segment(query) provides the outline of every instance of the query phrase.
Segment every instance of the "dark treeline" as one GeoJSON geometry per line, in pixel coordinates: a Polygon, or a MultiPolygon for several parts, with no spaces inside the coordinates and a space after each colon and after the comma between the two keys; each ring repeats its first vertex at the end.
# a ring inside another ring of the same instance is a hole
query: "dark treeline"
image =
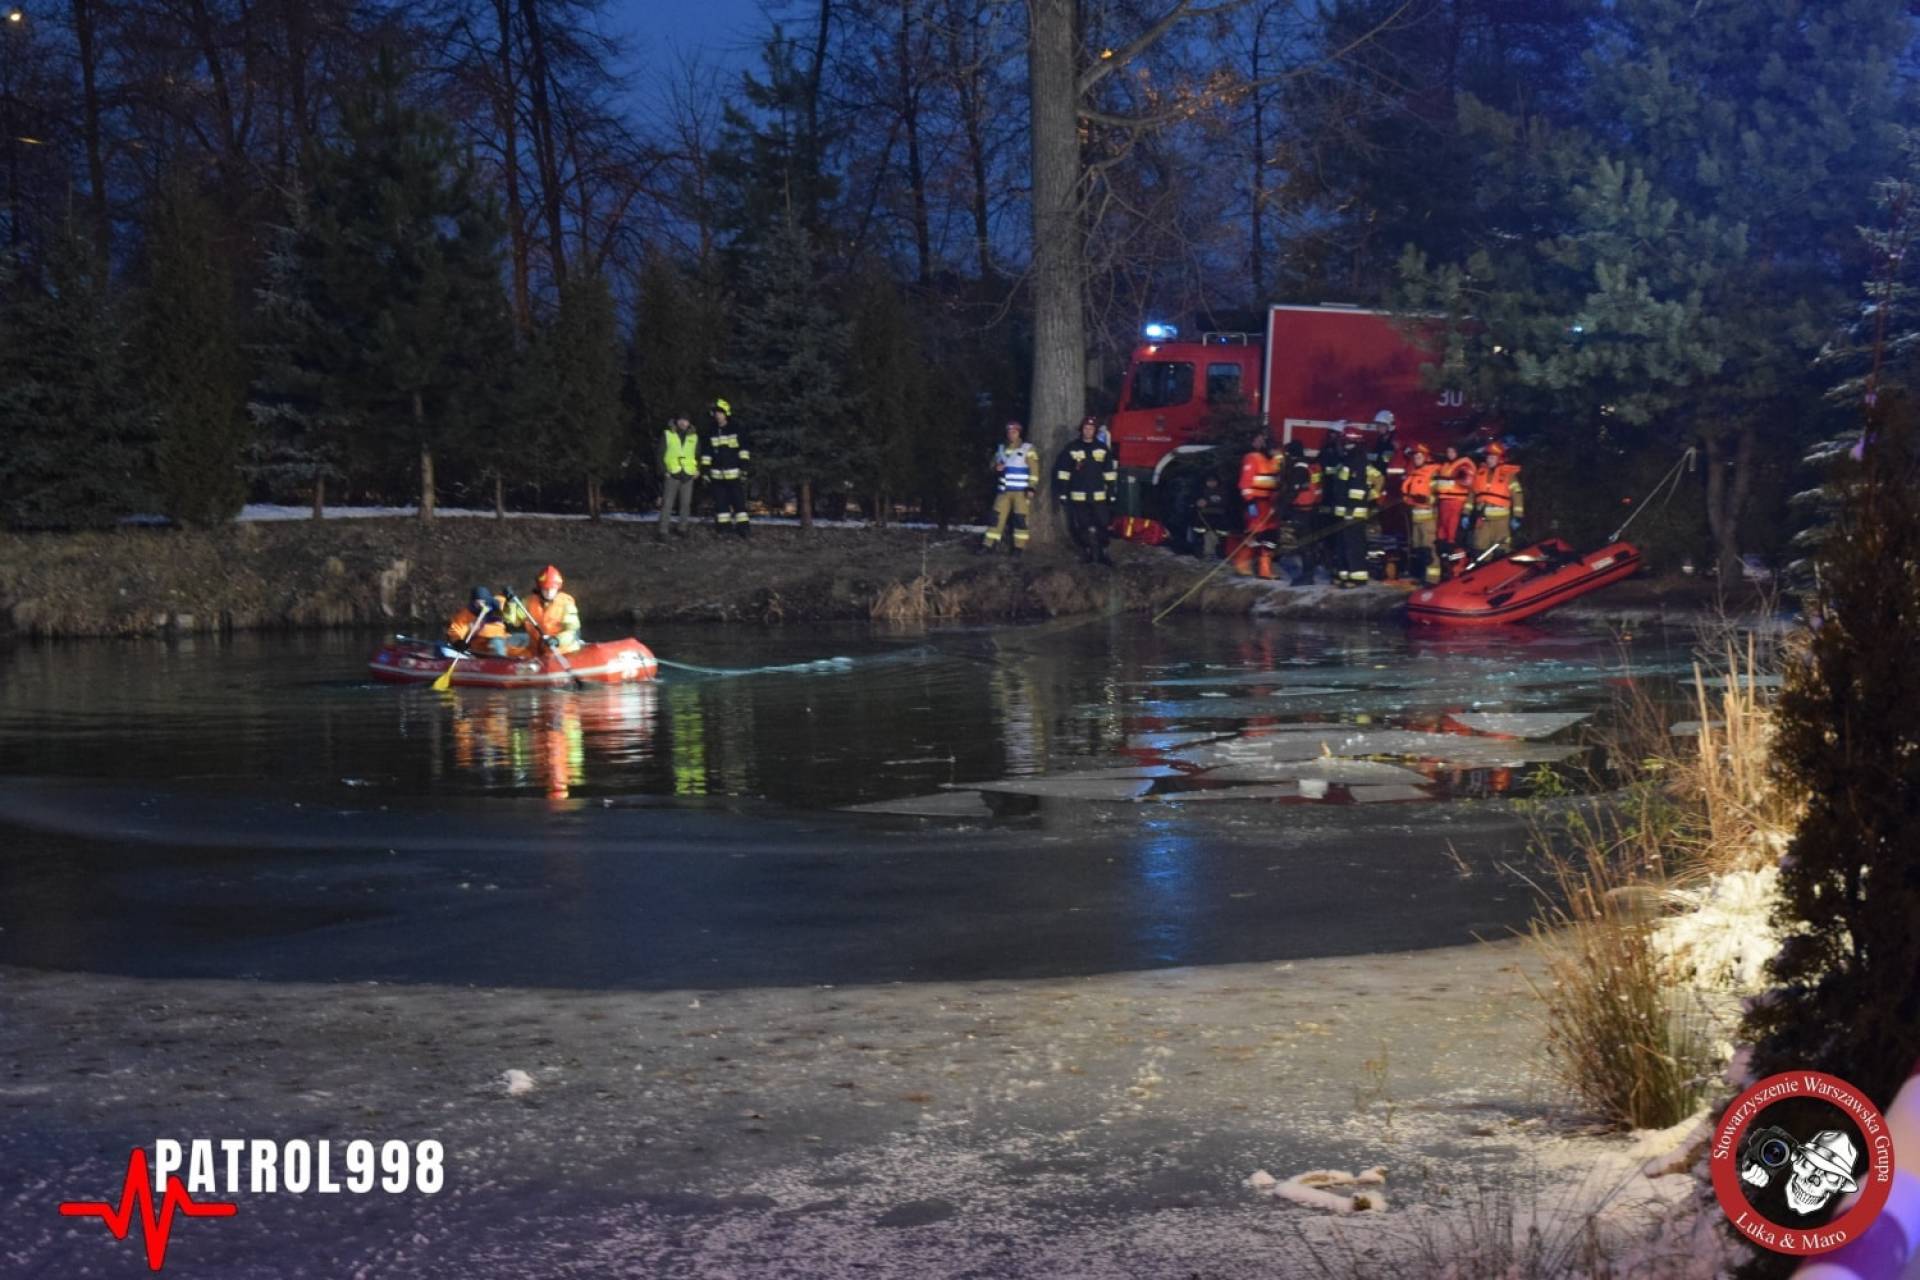
{"type": "Polygon", "coordinates": [[[421,5],[330,0],[53,0],[7,13],[0,52],[5,141],[0,288],[0,519],[17,527],[67,527],[157,511],[187,524],[220,522],[247,500],[412,502],[590,511],[652,502],[658,426],[724,395],[754,443],[754,496],[812,512],[977,514],[986,493],[982,458],[1008,416],[1029,419],[1047,453],[1085,410],[1109,407],[1132,336],[1149,317],[1242,328],[1266,301],[1351,301],[1463,317],[1435,383],[1468,388],[1525,440],[1537,505],[1570,535],[1595,536],[1693,444],[1702,452],[1679,501],[1646,531],[1697,554],[1785,553],[1801,457],[1857,417],[1862,379],[1904,380],[1900,269],[1862,230],[1887,219],[1884,183],[1903,177],[1914,21],[1903,1],[1631,0],[1112,0],[795,0],[771,9],[753,71],[723,75],[699,60],[637,62],[599,0],[443,0],[421,5]]]}

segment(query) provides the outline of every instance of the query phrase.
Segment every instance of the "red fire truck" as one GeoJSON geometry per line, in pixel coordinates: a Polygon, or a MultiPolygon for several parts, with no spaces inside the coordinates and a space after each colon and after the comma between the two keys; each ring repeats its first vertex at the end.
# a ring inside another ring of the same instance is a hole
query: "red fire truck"
{"type": "Polygon", "coordinates": [[[1459,391],[1431,389],[1420,368],[1438,357],[1408,335],[1390,313],[1337,304],[1269,306],[1264,334],[1208,333],[1184,340],[1167,325],[1150,325],[1130,361],[1118,410],[1111,416],[1110,429],[1122,475],[1121,512],[1184,523],[1184,503],[1203,473],[1217,467],[1216,447],[1229,448],[1236,463],[1245,443],[1220,437],[1238,423],[1250,434],[1263,426],[1282,442],[1299,439],[1310,454],[1319,452],[1329,432],[1352,420],[1375,432],[1379,413],[1390,411],[1401,447],[1422,440],[1437,450],[1446,443],[1464,444],[1488,425],[1459,391]]]}

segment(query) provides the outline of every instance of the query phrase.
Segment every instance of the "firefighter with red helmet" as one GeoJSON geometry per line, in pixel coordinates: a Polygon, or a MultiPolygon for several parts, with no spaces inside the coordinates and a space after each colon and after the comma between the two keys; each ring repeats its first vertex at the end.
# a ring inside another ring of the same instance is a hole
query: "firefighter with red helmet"
{"type": "Polygon", "coordinates": [[[1373,462],[1367,444],[1367,432],[1360,423],[1344,423],[1339,438],[1343,450],[1328,475],[1333,514],[1340,522],[1334,535],[1334,576],[1336,585],[1346,589],[1366,585],[1369,576],[1366,559],[1367,524],[1384,490],[1384,472],[1373,462]]]}
{"type": "Polygon", "coordinates": [[[1275,503],[1279,496],[1280,466],[1273,454],[1268,436],[1263,432],[1254,438],[1249,449],[1243,456],[1239,479],[1240,495],[1245,506],[1246,525],[1232,555],[1233,570],[1240,575],[1272,579],[1276,518],[1275,503]]]}
{"type": "Polygon", "coordinates": [[[532,599],[528,600],[512,597],[508,600],[505,619],[509,626],[524,627],[535,645],[566,653],[580,648],[581,618],[574,596],[563,590],[564,578],[556,566],[548,564],[536,580],[536,588],[532,599]]]}
{"type": "Polygon", "coordinates": [[[1084,419],[1075,438],[1063,446],[1054,463],[1053,493],[1064,509],[1071,535],[1087,563],[1113,564],[1106,551],[1112,498],[1118,481],[1117,467],[1110,449],[1099,441],[1097,420],[1090,416],[1084,419]]]}
{"type": "Polygon", "coordinates": [[[1401,486],[1401,497],[1407,512],[1408,528],[1409,572],[1429,584],[1440,582],[1440,563],[1436,553],[1438,516],[1436,486],[1441,469],[1426,444],[1417,442],[1410,447],[1407,466],[1401,486]]]}
{"type": "Polygon", "coordinates": [[[1482,554],[1497,545],[1509,543],[1524,514],[1524,497],[1518,464],[1508,462],[1506,446],[1496,439],[1485,446],[1485,464],[1478,470],[1473,483],[1472,498],[1474,509],[1473,550],[1482,554]]]}

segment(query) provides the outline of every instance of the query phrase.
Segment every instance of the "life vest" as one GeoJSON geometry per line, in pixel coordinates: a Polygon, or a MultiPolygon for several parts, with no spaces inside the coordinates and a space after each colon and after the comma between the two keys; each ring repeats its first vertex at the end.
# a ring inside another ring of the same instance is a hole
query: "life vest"
{"type": "Polygon", "coordinates": [[[1519,477],[1521,469],[1517,464],[1501,463],[1479,472],[1473,484],[1473,495],[1481,515],[1505,516],[1519,510],[1521,506],[1522,492],[1519,477]]]}
{"type": "Polygon", "coordinates": [[[566,647],[577,647],[577,639],[581,624],[577,603],[569,593],[560,590],[550,602],[536,594],[532,598],[520,602],[521,607],[516,609],[509,605],[507,612],[509,622],[522,626],[531,624],[532,629],[545,636],[559,637],[572,635],[574,643],[566,647]]]}
{"type": "Polygon", "coordinates": [[[1278,493],[1280,468],[1278,462],[1264,451],[1253,450],[1244,455],[1239,480],[1239,487],[1242,498],[1249,503],[1271,503],[1278,493]]]}
{"type": "Polygon", "coordinates": [[[1459,458],[1449,462],[1443,462],[1436,464],[1439,469],[1435,483],[1436,496],[1441,499],[1459,500],[1471,495],[1475,484],[1476,466],[1470,458],[1459,458]]]}
{"type": "Polygon", "coordinates": [[[1034,474],[1038,468],[1038,455],[1031,445],[1024,442],[1017,446],[1001,445],[995,450],[994,459],[1002,468],[998,474],[998,487],[1000,492],[1024,492],[1033,489],[1034,474]]]}
{"type": "Polygon", "coordinates": [[[451,618],[446,629],[447,638],[451,643],[460,644],[506,637],[507,633],[503,613],[504,603],[496,597],[494,607],[487,612],[487,619],[476,632],[472,629],[477,618],[470,606],[464,607],[451,618]]]}
{"type": "Polygon", "coordinates": [[[1408,469],[1402,483],[1401,495],[1414,519],[1432,519],[1440,468],[1437,463],[1430,462],[1408,469]]]}
{"type": "Polygon", "coordinates": [[[690,430],[683,435],[670,427],[665,430],[663,440],[663,461],[666,474],[691,477],[697,476],[699,467],[697,432],[690,430]]]}
{"type": "Polygon", "coordinates": [[[1159,546],[1169,539],[1168,529],[1158,521],[1146,517],[1123,516],[1111,520],[1110,531],[1116,536],[1125,540],[1151,546],[1159,546]]]}
{"type": "Polygon", "coordinates": [[[1298,462],[1294,467],[1296,473],[1291,500],[1292,507],[1298,511],[1310,510],[1320,504],[1323,479],[1323,466],[1317,462],[1298,462]]]}

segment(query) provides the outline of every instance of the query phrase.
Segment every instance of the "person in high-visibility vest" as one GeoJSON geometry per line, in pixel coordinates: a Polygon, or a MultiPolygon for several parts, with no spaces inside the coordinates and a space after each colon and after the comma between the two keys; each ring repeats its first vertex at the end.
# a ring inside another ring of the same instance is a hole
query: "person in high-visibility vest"
{"type": "Polygon", "coordinates": [[[1472,497],[1476,467],[1471,458],[1462,456],[1457,446],[1447,444],[1435,478],[1435,493],[1437,517],[1436,541],[1443,577],[1451,577],[1464,564],[1466,557],[1462,544],[1461,527],[1472,497]]]}
{"type": "Polygon", "coordinates": [[[667,422],[662,434],[660,453],[662,494],[657,535],[663,541],[668,538],[674,509],[678,504],[680,524],[674,532],[684,532],[691,519],[691,504],[694,485],[699,473],[699,440],[686,415],[680,415],[667,422]]]}
{"type": "Polygon", "coordinates": [[[1239,476],[1239,489],[1245,512],[1245,528],[1232,555],[1233,570],[1239,575],[1273,579],[1276,515],[1275,504],[1279,494],[1281,467],[1271,450],[1269,438],[1263,433],[1256,437],[1243,459],[1239,476]]]}
{"type": "Polygon", "coordinates": [[[1040,460],[1034,447],[1023,439],[1024,429],[1021,423],[1010,420],[1005,428],[1006,442],[996,449],[991,462],[996,478],[997,491],[993,509],[994,518],[983,539],[980,550],[992,552],[1005,537],[1009,542],[1011,555],[1018,556],[1028,543],[1032,492],[1039,478],[1040,460]]]}
{"type": "Polygon", "coordinates": [[[1112,497],[1118,481],[1117,467],[1109,448],[1099,441],[1097,420],[1089,416],[1082,423],[1077,436],[1063,447],[1054,463],[1053,492],[1063,507],[1074,542],[1079,546],[1086,562],[1113,565],[1106,551],[1112,497]]]}
{"type": "Polygon", "coordinates": [[[750,533],[745,487],[745,464],[750,461],[750,453],[744,438],[731,421],[731,405],[726,399],[717,399],[710,408],[712,429],[702,442],[698,464],[708,477],[715,504],[715,521],[720,532],[736,531],[743,537],[750,533]]]}
{"type": "Polygon", "coordinates": [[[1427,444],[1415,442],[1411,448],[1401,487],[1401,497],[1407,512],[1410,573],[1431,585],[1440,582],[1440,563],[1436,554],[1438,514],[1435,487],[1441,466],[1433,461],[1427,444]]]}
{"type": "Polygon", "coordinates": [[[532,598],[524,600],[515,597],[508,600],[503,619],[509,627],[526,628],[530,642],[526,649],[515,651],[531,653],[542,648],[570,652],[580,648],[581,618],[575,597],[563,590],[564,578],[556,566],[548,564],[537,578],[532,598]]]}
{"type": "Polygon", "coordinates": [[[1485,451],[1486,462],[1475,477],[1472,492],[1474,507],[1473,548],[1476,553],[1482,553],[1501,543],[1508,543],[1519,527],[1524,513],[1524,498],[1518,464],[1507,462],[1505,446],[1497,440],[1488,444],[1485,451]]]}

